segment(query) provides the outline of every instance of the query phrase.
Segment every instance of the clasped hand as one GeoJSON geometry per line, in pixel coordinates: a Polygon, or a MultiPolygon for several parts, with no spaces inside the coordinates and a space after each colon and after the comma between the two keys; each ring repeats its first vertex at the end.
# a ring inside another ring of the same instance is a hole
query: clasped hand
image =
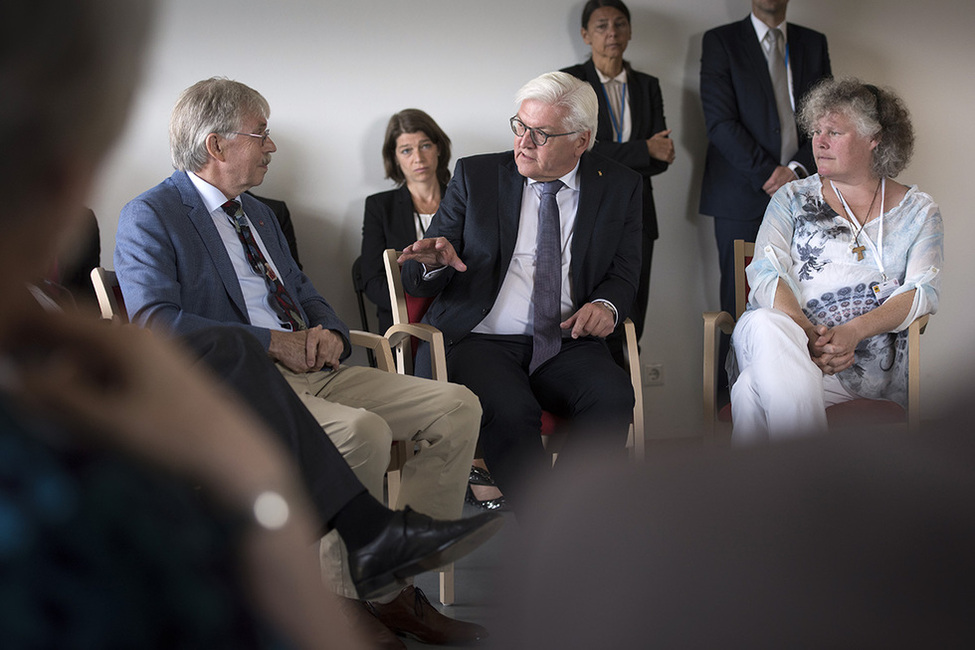
{"type": "Polygon", "coordinates": [[[809,348],[811,359],[825,374],[832,375],[842,371],[852,366],[855,360],[855,351],[860,339],[852,325],[846,323],[830,329],[823,325],[817,325],[807,332],[809,339],[809,348]]]}
{"type": "Polygon", "coordinates": [[[319,325],[311,329],[289,332],[272,330],[268,353],[272,358],[281,363],[294,372],[301,373],[316,371],[326,367],[335,369],[339,367],[341,354],[344,350],[344,343],[341,337],[333,331],[324,329],[319,325]]]}

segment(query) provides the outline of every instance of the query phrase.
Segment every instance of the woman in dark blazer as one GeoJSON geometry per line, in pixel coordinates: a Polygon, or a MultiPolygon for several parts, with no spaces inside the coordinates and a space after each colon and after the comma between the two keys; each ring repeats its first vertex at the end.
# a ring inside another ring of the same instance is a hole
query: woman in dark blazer
{"type": "Polygon", "coordinates": [[[401,249],[423,237],[424,233],[437,209],[450,176],[449,165],[451,153],[449,138],[429,115],[419,109],[406,109],[393,115],[388,123],[382,151],[386,176],[400,186],[396,189],[372,195],[366,198],[360,261],[365,293],[376,306],[380,332],[385,332],[392,323],[390,300],[383,259],[383,251],[388,248],[401,249]]]}
{"type": "MultiPolygon", "coordinates": [[[[636,327],[638,340],[642,334],[649,294],[649,282],[654,240],[659,236],[650,177],[666,170],[674,159],[674,146],[665,123],[662,96],[657,78],[634,70],[623,56],[631,36],[630,12],[621,0],[589,0],[583,8],[581,34],[585,43],[591,47],[591,57],[587,62],[562,70],[592,84],[599,102],[599,115],[595,151],[635,170],[643,176],[643,235],[641,276],[634,308],[629,312],[636,327]],[[613,92],[618,100],[610,101],[613,92]]],[[[615,358],[622,362],[622,338],[618,331],[608,339],[615,358]]]]}
{"type": "MultiPolygon", "coordinates": [[[[400,250],[422,238],[438,208],[450,176],[451,143],[449,138],[429,115],[419,109],[406,109],[393,115],[388,123],[382,151],[386,177],[399,184],[399,188],[372,195],[366,198],[360,266],[366,295],[376,305],[380,332],[385,332],[392,324],[392,314],[382,251],[388,248],[400,250]]],[[[468,489],[466,500],[473,505],[490,510],[507,508],[504,499],[494,484],[481,459],[475,459],[471,472],[471,485],[468,489]]]]}

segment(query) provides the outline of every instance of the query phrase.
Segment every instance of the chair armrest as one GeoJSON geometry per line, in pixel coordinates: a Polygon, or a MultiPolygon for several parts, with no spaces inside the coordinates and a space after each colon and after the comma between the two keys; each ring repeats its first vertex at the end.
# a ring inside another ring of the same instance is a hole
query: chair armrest
{"type": "Polygon", "coordinates": [[[389,372],[395,372],[395,366],[389,342],[386,338],[380,335],[359,330],[350,330],[350,343],[354,346],[366,348],[374,352],[378,369],[389,372]]]}
{"type": "Polygon", "coordinates": [[[639,356],[639,350],[636,333],[635,326],[630,318],[625,318],[624,323],[624,358],[632,385],[635,399],[632,426],[634,460],[643,461],[645,457],[646,431],[644,417],[642,371],[639,356]]]}
{"type": "Polygon", "coordinates": [[[909,430],[915,432],[920,428],[920,335],[924,333],[930,318],[926,313],[912,322],[908,329],[908,416],[909,430]]]}
{"type": "Polygon", "coordinates": [[[713,432],[714,425],[716,421],[717,381],[718,372],[717,363],[719,338],[718,331],[731,335],[735,324],[734,318],[727,312],[720,312],[703,312],[704,330],[703,394],[703,410],[705,426],[713,432]]]}
{"type": "Polygon", "coordinates": [[[447,381],[445,345],[442,332],[437,328],[425,323],[402,323],[392,325],[385,334],[392,348],[400,348],[409,345],[411,336],[430,343],[431,364],[433,379],[439,381],[447,381]]]}

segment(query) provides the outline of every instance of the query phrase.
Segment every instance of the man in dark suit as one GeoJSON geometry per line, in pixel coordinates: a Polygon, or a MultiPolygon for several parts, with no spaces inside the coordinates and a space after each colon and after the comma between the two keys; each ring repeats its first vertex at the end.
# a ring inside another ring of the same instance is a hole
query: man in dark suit
{"type": "MultiPolygon", "coordinates": [[[[713,217],[721,272],[720,309],[735,314],[733,240],[754,241],[771,195],[786,183],[815,172],[810,140],[797,130],[794,114],[799,101],[816,82],[831,75],[827,43],[824,34],[796,25],[785,23],[788,0],[752,0],[752,13],[743,20],[709,30],[703,37],[700,79],[700,91],[709,140],[700,200],[700,213],[713,217]],[[789,101],[779,108],[769,62],[775,50],[784,58],[789,101]],[[774,30],[779,30],[778,46],[771,44],[774,30]]],[[[726,336],[722,343],[721,366],[727,351],[726,336]]]]}
{"type": "MultiPolygon", "coordinates": [[[[258,92],[233,80],[214,78],[196,83],[182,94],[173,111],[170,130],[172,157],[177,170],[172,176],[128,203],[121,212],[116,239],[115,268],[132,322],[187,338],[211,326],[226,326],[245,331],[258,340],[260,353],[274,360],[279,371],[374,498],[383,499],[383,482],[393,440],[414,440],[423,448],[405,464],[398,508],[408,506],[438,520],[459,518],[476,441],[480,410],[474,395],[461,386],[340,364],[350,352],[349,330],[293,259],[281,229],[268,206],[244,192],[262,182],[276,147],[267,128],[269,105],[258,92]]],[[[410,584],[392,603],[374,603],[374,613],[397,607],[408,615],[396,619],[394,630],[422,638],[465,642],[486,636],[482,627],[441,616],[410,584]]],[[[349,597],[376,591],[348,572],[335,535],[328,535],[323,556],[334,583],[349,597]]],[[[466,541],[484,540],[501,522],[481,521],[469,531],[466,541]]]]}
{"type": "Polygon", "coordinates": [[[510,121],[515,134],[514,151],[461,159],[426,238],[404,249],[401,260],[406,291],[419,296],[438,295],[423,319],[442,330],[448,347],[447,365],[450,378],[471,388],[481,401],[483,412],[480,443],[488,466],[506,497],[517,502],[523,493],[522,481],[543,471],[549,463],[539,436],[542,409],[571,419],[573,427],[561,454],[570,454],[587,442],[609,442],[622,453],[634,401],[631,385],[609,353],[604,339],[630,311],[639,279],[642,180],[637,173],[590,151],[597,120],[597,97],[589,84],[559,71],[530,80],[518,93],[519,111],[510,121]]]}

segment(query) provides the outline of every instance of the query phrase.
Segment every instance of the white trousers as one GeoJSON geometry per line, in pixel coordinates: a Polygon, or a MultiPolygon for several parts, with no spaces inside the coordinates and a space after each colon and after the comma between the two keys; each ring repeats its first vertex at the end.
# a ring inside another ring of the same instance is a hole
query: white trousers
{"type": "Polygon", "coordinates": [[[806,333],[787,314],[775,309],[761,308],[745,312],[736,324],[732,337],[732,342],[740,373],[731,388],[733,427],[732,441],[736,444],[754,444],[825,432],[827,428],[826,407],[854,399],[855,395],[846,390],[834,375],[825,375],[810,358],[806,333]]]}

